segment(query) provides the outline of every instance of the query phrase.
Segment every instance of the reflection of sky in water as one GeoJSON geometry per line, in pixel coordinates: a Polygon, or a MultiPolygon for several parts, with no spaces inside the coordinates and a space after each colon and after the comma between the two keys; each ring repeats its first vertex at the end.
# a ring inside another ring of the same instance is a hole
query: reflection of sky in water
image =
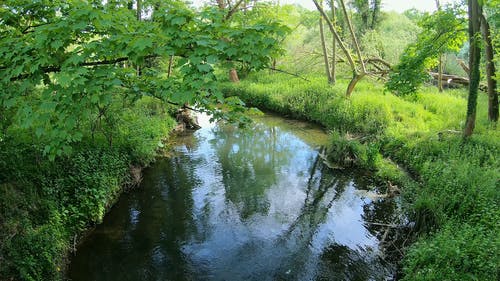
{"type": "MultiPolygon", "coordinates": [[[[270,263],[268,259],[276,260],[287,259],[294,255],[302,255],[302,263],[307,264],[309,269],[301,274],[301,278],[309,279],[314,277],[315,265],[319,263],[323,250],[333,244],[345,245],[354,251],[363,251],[377,248],[378,240],[367,231],[362,223],[363,205],[369,204],[357,195],[353,183],[349,182],[346,188],[338,198],[332,199],[336,194],[334,186],[324,194],[324,198],[317,203],[324,213],[324,220],[306,219],[302,222],[309,175],[318,152],[290,133],[278,131],[276,143],[272,148],[276,151],[288,150],[292,152],[286,164],[279,167],[277,171],[277,181],[265,190],[265,195],[260,199],[268,202],[269,207],[266,213],[255,213],[243,220],[239,213],[239,203],[227,200],[221,173],[222,169],[217,161],[217,143],[209,140],[215,137],[212,133],[212,128],[205,128],[195,133],[196,138],[203,139],[195,151],[190,151],[191,157],[200,158],[202,165],[196,167],[196,176],[203,181],[193,189],[193,215],[198,233],[204,233],[202,240],[195,236],[183,246],[183,252],[196,264],[204,264],[207,270],[220,277],[252,279],[257,276],[273,279],[271,274],[281,271],[290,274],[292,269],[281,268],[282,264],[274,262],[270,263]],[[301,230],[292,232],[293,237],[286,236],[292,225],[298,223],[301,230]]],[[[255,150],[255,155],[263,154],[266,162],[270,161],[269,151],[255,150]]],[[[236,143],[231,145],[231,153],[238,153],[242,147],[236,143]]],[[[263,177],[267,175],[252,174],[251,177],[263,177]]],[[[313,188],[326,188],[319,185],[313,188]]],[[[268,137],[267,131],[263,134],[268,137]]],[[[317,214],[309,214],[313,217],[317,214]]]]}
{"type": "Polygon", "coordinates": [[[274,117],[258,119],[259,123],[245,131],[209,123],[207,116],[200,116],[199,120],[203,127],[191,136],[185,136],[178,146],[174,157],[160,161],[144,179],[142,190],[123,199],[94,234],[73,260],[70,275],[75,280],[168,280],[343,280],[383,280],[388,275],[377,257],[379,241],[362,225],[367,211],[375,213],[374,203],[359,196],[356,184],[349,176],[335,173],[324,166],[318,156],[319,147],[326,139],[320,130],[303,123],[295,123],[274,117]],[[95,278],[88,276],[90,270],[95,278]]]}

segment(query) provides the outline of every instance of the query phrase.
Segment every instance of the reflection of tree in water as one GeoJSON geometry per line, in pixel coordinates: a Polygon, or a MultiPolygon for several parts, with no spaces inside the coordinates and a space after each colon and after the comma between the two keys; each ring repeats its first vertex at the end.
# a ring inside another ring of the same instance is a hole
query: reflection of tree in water
{"type": "MultiPolygon", "coordinates": [[[[344,245],[334,244],[324,250],[321,256],[321,260],[320,269],[318,270],[319,276],[317,276],[317,280],[341,281],[356,281],[379,280],[385,280],[385,274],[383,274],[377,278],[377,276],[373,276],[374,268],[372,267],[377,265],[375,264],[370,264],[371,260],[367,260],[367,256],[355,251],[344,245]]],[[[381,272],[384,270],[380,268],[381,272]]]]}
{"type": "Polygon", "coordinates": [[[79,249],[77,258],[84,261],[79,263],[82,268],[70,273],[72,280],[193,280],[188,274],[190,265],[186,261],[182,249],[182,241],[186,241],[192,232],[191,218],[193,202],[191,191],[199,182],[192,168],[198,160],[192,160],[188,157],[181,155],[157,162],[153,168],[148,170],[144,180],[141,184],[142,191],[133,193],[122,200],[114,207],[119,209],[111,212],[104,223],[87,239],[93,243],[79,249]]]}
{"type": "Polygon", "coordinates": [[[138,205],[142,207],[135,230],[131,234],[135,245],[140,245],[144,248],[141,252],[146,256],[137,259],[145,264],[141,266],[134,265],[134,268],[142,268],[143,272],[147,272],[149,279],[142,275],[140,280],[159,280],[158,277],[171,278],[175,277],[176,280],[188,280],[185,257],[181,251],[182,247],[181,243],[186,240],[191,232],[191,218],[193,202],[191,191],[199,182],[191,167],[196,165],[191,158],[180,155],[166,160],[154,169],[148,177],[153,180],[145,184],[153,184],[152,188],[141,194],[138,205]]]}
{"type": "Polygon", "coordinates": [[[289,163],[292,156],[292,152],[289,147],[280,142],[278,129],[275,127],[268,127],[261,124],[253,124],[252,128],[244,129],[236,129],[231,126],[221,126],[214,131],[215,138],[212,144],[217,154],[221,170],[222,179],[225,189],[226,198],[235,204],[235,206],[239,209],[241,218],[246,219],[256,213],[267,214],[269,207],[269,203],[264,196],[266,190],[276,183],[280,174],[279,169],[289,163]]]}
{"type": "Polygon", "coordinates": [[[404,213],[399,209],[396,198],[386,198],[371,203],[364,206],[364,210],[363,219],[366,223],[366,229],[380,241],[380,247],[382,248],[385,260],[391,263],[395,264],[403,258],[403,253],[401,249],[405,248],[409,244],[415,239],[406,219],[402,214],[404,213]]]}
{"type": "Polygon", "coordinates": [[[335,173],[326,166],[318,155],[310,173],[307,185],[306,196],[298,217],[292,222],[287,230],[280,238],[278,243],[286,244],[296,258],[290,260],[288,264],[283,264],[283,268],[290,268],[294,270],[285,274],[281,272],[275,276],[277,280],[299,280],[307,277],[304,272],[308,271],[311,267],[317,267],[313,275],[318,280],[385,280],[386,273],[378,258],[357,249],[352,249],[347,246],[335,243],[322,250],[317,264],[309,264],[314,258],[310,248],[313,244],[313,240],[319,229],[326,221],[330,210],[334,204],[347,204],[340,201],[347,187],[352,179],[351,175],[343,173],[335,173]],[[380,273],[378,277],[376,272],[380,273]]]}
{"type": "Polygon", "coordinates": [[[325,222],[329,210],[335,200],[339,198],[348,183],[349,178],[347,178],[336,176],[328,171],[328,167],[323,164],[320,155],[324,152],[322,151],[316,158],[311,170],[309,178],[307,182],[306,197],[303,205],[301,209],[300,214],[290,226],[286,233],[285,237],[290,236],[295,231],[300,231],[306,245],[309,244],[318,226],[325,222]]]}
{"type": "Polygon", "coordinates": [[[139,258],[146,264],[136,268],[143,268],[153,280],[159,280],[158,277],[171,278],[178,280],[188,280],[185,256],[182,252],[182,241],[186,241],[192,232],[192,209],[193,205],[192,190],[200,181],[192,168],[197,165],[198,160],[180,155],[166,160],[153,171],[154,175],[149,176],[154,187],[147,190],[139,199],[139,204],[142,208],[140,216],[135,230],[132,234],[135,243],[148,249],[141,252],[151,257],[139,258]]]}

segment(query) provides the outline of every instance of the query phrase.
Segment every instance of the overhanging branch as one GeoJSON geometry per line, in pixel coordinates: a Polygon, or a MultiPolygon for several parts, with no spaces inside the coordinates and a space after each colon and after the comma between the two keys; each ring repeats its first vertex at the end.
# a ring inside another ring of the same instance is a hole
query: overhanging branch
{"type": "MultiPolygon", "coordinates": [[[[84,67],[88,67],[106,65],[110,65],[130,60],[130,58],[128,57],[121,57],[111,60],[96,61],[88,62],[84,62],[77,65],[77,66],[84,67]]],[[[43,73],[60,72],[62,67],[60,66],[48,66],[46,67],[41,67],[41,70],[43,73]]],[[[15,77],[11,77],[9,81],[15,81],[25,79],[33,75],[31,74],[22,74],[15,77]]],[[[143,58],[147,59],[159,57],[158,55],[150,55],[143,58]]],[[[0,70],[4,70],[8,68],[3,66],[0,70]]]]}

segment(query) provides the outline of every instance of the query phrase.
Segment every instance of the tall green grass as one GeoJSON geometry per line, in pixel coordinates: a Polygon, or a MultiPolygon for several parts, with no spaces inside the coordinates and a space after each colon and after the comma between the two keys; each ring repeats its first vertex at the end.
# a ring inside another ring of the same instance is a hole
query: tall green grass
{"type": "Polygon", "coordinates": [[[332,132],[329,160],[349,159],[355,164],[375,170],[380,178],[404,185],[403,192],[406,213],[414,223],[414,230],[420,234],[418,241],[409,248],[407,255],[402,263],[405,275],[404,280],[497,280],[500,262],[498,256],[500,225],[499,193],[500,167],[499,155],[500,143],[500,133],[487,120],[487,95],[479,96],[476,132],[470,140],[464,140],[461,135],[466,109],[466,92],[462,90],[450,90],[440,93],[432,88],[425,88],[414,96],[402,98],[384,92],[383,85],[375,81],[365,80],[359,83],[350,99],[343,97],[348,80],[341,80],[334,86],[328,85],[323,77],[307,77],[310,82],[277,74],[269,75],[257,74],[238,84],[224,83],[224,94],[238,96],[249,105],[290,116],[320,123],[332,132]],[[394,163],[401,165],[414,177],[412,181],[396,167],[394,163]]]}

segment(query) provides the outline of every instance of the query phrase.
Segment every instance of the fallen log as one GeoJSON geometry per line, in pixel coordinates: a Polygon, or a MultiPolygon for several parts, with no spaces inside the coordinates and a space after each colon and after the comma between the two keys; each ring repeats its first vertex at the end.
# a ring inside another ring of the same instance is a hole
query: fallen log
{"type": "MultiPolygon", "coordinates": [[[[468,87],[470,82],[468,78],[455,75],[446,74],[442,74],[442,81],[449,85],[450,86],[455,86],[459,85],[463,86],[468,87]]],[[[439,74],[435,72],[429,72],[429,74],[436,80],[440,79],[439,78],[439,74]]],[[[487,86],[483,84],[482,83],[479,87],[480,91],[487,92],[487,86]]]]}

